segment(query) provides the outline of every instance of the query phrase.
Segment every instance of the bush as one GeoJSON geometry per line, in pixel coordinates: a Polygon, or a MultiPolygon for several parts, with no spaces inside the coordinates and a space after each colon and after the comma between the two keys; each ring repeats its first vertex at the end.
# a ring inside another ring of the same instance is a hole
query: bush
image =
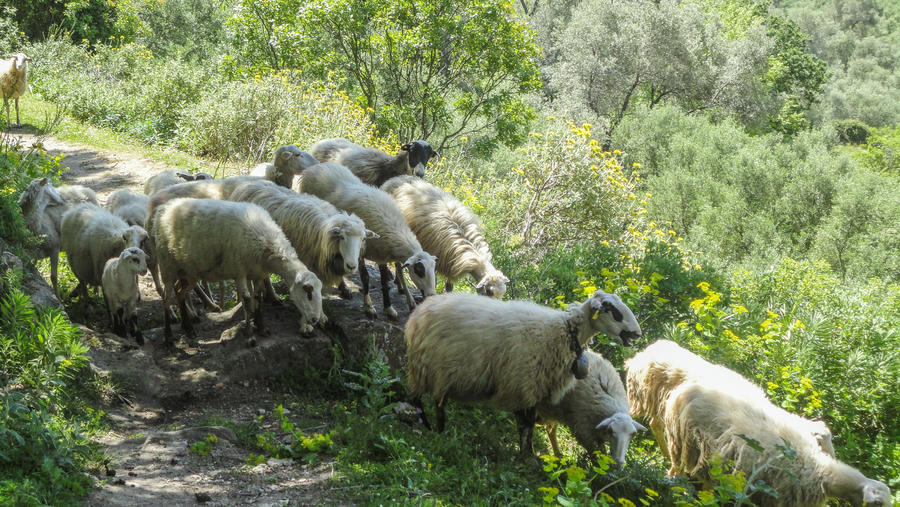
{"type": "Polygon", "coordinates": [[[852,119],[836,120],[831,122],[837,133],[842,143],[849,144],[854,144],[858,145],[865,144],[871,134],[870,128],[864,123],[858,120],[852,119]]]}
{"type": "Polygon", "coordinates": [[[21,47],[24,41],[24,36],[16,23],[15,18],[16,10],[12,7],[8,6],[4,6],[0,8],[0,57],[5,58],[9,53],[13,53],[21,47]]]}

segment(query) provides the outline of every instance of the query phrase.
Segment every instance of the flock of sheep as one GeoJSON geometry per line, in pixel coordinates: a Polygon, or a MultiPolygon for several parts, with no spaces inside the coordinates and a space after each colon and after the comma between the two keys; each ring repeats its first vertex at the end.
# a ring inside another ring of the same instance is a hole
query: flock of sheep
{"type": "Polygon", "coordinates": [[[436,154],[424,140],[409,143],[395,157],[339,138],[317,142],[308,153],[290,144],[277,150],[272,164],[259,164],[250,175],[222,179],[165,171],[147,180],[144,195],[123,189],[112,193],[102,208],[92,190],[76,186],[54,187],[45,177],[31,182],[19,199],[28,226],[41,240],[41,254],[50,258],[52,284],[56,290],[58,254],[64,250],[79,284],[73,293],[86,295],[88,286],[101,286],[113,331],[144,343],[137,318],[138,276],[149,270],[163,302],[166,344],[172,339],[173,303],[177,303],[183,330],[190,338],[198,315],[190,296],[193,290],[207,308],[218,308],[207,282],[233,280],[248,322],[260,337],[267,334],[262,314],[262,300],[276,296],[268,277],[277,273],[289,288],[289,296],[300,315],[300,332],[307,333],[324,321],[321,289],[337,286],[343,297],[351,297],[344,277],[359,271],[366,315],[374,317],[365,259],[378,263],[386,317],[397,318],[389,297],[392,278],[412,311],[405,328],[410,399],[424,423],[430,427],[420,398],[427,393],[436,403],[438,432],[444,429],[447,400],[484,404],[516,415],[521,453],[531,456],[533,427],[538,422],[547,424],[552,448],[559,455],[555,426],[566,424],[586,450],[604,450],[608,441],[614,462],[623,464],[632,435],[645,428],[631,417],[644,416],[672,465],[670,474],[682,473],[708,486],[710,462],[716,455],[734,461],[737,469],[764,480],[779,496],[761,495],[753,500],[765,505],[822,505],[827,497],[843,498],[855,505],[891,505],[889,488],[835,459],[829,430],[821,421],[810,421],[774,406],[759,388],[736,373],[710,363],[671,342],[659,340],[626,362],[628,392],[614,366],[587,346],[598,332],[618,339],[626,346],[642,332],[633,312],[616,295],[598,291],[582,303],[561,311],[525,301],[501,301],[509,281],[494,265],[478,216],[452,195],[424,180],[425,166],[436,154]],[[453,283],[469,274],[479,294],[451,293],[453,283]],[[418,306],[405,282],[406,273],[425,298],[418,306]],[[444,294],[436,295],[436,272],[446,278],[444,294]],[[779,460],[785,444],[797,452],[793,459],[779,460]],[[761,452],[748,439],[761,443],[761,452]]]}

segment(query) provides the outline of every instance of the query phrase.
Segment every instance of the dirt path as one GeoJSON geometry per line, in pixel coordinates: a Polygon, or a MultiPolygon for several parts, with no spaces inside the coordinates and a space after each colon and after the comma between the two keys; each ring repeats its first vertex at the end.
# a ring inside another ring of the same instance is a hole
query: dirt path
{"type": "MultiPolygon", "coordinates": [[[[324,290],[326,314],[330,322],[311,337],[299,336],[297,314],[289,305],[265,307],[270,336],[259,340],[259,345],[249,349],[242,311],[238,305],[220,313],[209,313],[196,327],[199,338],[190,341],[179,335],[175,348],[162,347],[161,302],[148,276],[142,279],[139,315],[147,342],[143,347],[109,332],[105,312],[96,297],[85,309],[76,303],[67,308],[72,319],[80,325],[89,344],[92,369],[113,379],[120,389],[106,410],[113,430],[100,440],[111,458],[108,475],[97,479],[98,488],[87,500],[88,505],[286,505],[346,503],[335,484],[331,459],[327,457],[311,467],[292,460],[269,459],[266,463],[252,467],[245,462],[249,454],[262,452],[227,428],[206,426],[211,421],[228,421],[237,425],[256,424],[259,431],[278,428],[271,411],[278,403],[290,408],[292,416],[319,433],[331,425],[329,403],[302,397],[304,377],[313,390],[317,379],[324,379],[335,360],[334,351],[338,349],[344,359],[364,356],[373,344],[397,367],[402,360],[403,340],[401,326],[407,315],[402,313],[400,324],[365,319],[359,294],[349,301],[341,300],[334,291],[324,290]],[[189,452],[189,446],[208,437],[210,433],[217,435],[217,442],[206,457],[189,452]],[[274,382],[285,376],[295,379],[290,382],[274,382]]],[[[96,191],[102,203],[116,189],[127,188],[140,192],[145,179],[168,166],[128,153],[116,153],[45,137],[42,145],[51,154],[65,154],[63,183],[88,186],[96,191]]],[[[37,140],[34,135],[18,134],[26,147],[37,140]]],[[[404,311],[407,305],[395,294],[394,307],[404,311]]],[[[371,291],[376,307],[380,309],[379,290],[371,291]]],[[[377,269],[369,267],[373,281],[378,279],[377,269]]]]}

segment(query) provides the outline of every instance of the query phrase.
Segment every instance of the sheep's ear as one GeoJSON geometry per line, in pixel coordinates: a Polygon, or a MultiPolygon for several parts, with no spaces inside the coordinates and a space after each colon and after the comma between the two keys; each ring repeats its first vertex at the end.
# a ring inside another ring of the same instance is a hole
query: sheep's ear
{"type": "Polygon", "coordinates": [[[313,293],[314,289],[313,285],[307,283],[303,285],[303,289],[307,294],[307,296],[308,300],[312,301],[313,297],[313,293]]]}
{"type": "Polygon", "coordinates": [[[608,429],[612,422],[612,419],[613,418],[609,417],[605,419],[594,428],[598,429],[608,429]]]}
{"type": "Polygon", "coordinates": [[[503,277],[502,275],[502,281],[505,283],[509,283],[510,281],[510,279],[504,275],[503,277]]]}
{"type": "Polygon", "coordinates": [[[339,226],[335,226],[330,229],[330,234],[331,236],[343,239],[344,236],[342,231],[340,227],[339,226]]]}
{"type": "Polygon", "coordinates": [[[639,423],[635,421],[633,421],[634,426],[637,430],[642,431],[647,431],[647,428],[639,423]]]}
{"type": "Polygon", "coordinates": [[[365,233],[364,235],[365,239],[375,239],[380,238],[380,235],[373,231],[368,229],[365,229],[365,233]]]}

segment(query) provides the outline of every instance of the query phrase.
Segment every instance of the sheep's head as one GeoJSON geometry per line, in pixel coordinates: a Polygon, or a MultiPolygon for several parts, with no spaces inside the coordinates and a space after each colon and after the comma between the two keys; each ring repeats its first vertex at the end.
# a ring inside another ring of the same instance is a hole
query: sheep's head
{"type": "Polygon", "coordinates": [[[17,70],[21,70],[26,66],[27,62],[32,62],[33,60],[24,53],[16,53],[12,55],[13,60],[14,59],[17,70]]]}
{"type": "Polygon", "coordinates": [[[638,431],[646,431],[647,428],[633,420],[628,414],[622,412],[618,412],[599,423],[595,428],[603,433],[603,440],[610,442],[610,453],[619,468],[625,463],[625,454],[629,444],[634,434],[638,431]]]}
{"type": "Polygon", "coordinates": [[[184,172],[176,172],[176,176],[177,176],[187,181],[210,180],[214,177],[204,172],[200,172],[193,174],[188,173],[184,172]]]}
{"type": "Polygon", "coordinates": [[[55,204],[59,205],[64,203],[64,200],[53,186],[49,178],[44,177],[42,178],[36,178],[31,181],[22,193],[18,201],[20,207],[26,214],[32,210],[43,206],[55,204]]]}
{"type": "Polygon", "coordinates": [[[275,153],[273,164],[277,169],[279,173],[285,173],[300,174],[306,169],[320,162],[309,153],[300,149],[294,145],[285,145],[278,148],[275,153]]]}
{"type": "Polygon", "coordinates": [[[437,257],[431,255],[421,250],[405,261],[402,267],[408,269],[410,277],[413,283],[422,293],[425,298],[436,294],[436,289],[435,270],[437,257]]]}
{"type": "Polygon", "coordinates": [[[329,234],[337,247],[330,267],[332,272],[344,275],[350,274],[356,271],[358,267],[358,263],[364,240],[376,238],[377,234],[365,228],[363,221],[354,214],[342,213],[336,215],[328,222],[329,234]]]}
{"type": "Polygon", "coordinates": [[[290,297],[300,314],[300,329],[303,334],[310,334],[313,330],[313,326],[326,321],[322,308],[322,283],[315,274],[309,271],[305,271],[297,274],[290,287],[290,297]]]}
{"type": "Polygon", "coordinates": [[[861,495],[862,504],[860,504],[855,501],[851,501],[852,504],[857,505],[876,507],[888,507],[892,505],[892,499],[890,490],[887,485],[879,481],[872,479],[867,479],[862,488],[861,495]]]}
{"type": "Polygon", "coordinates": [[[480,279],[475,288],[478,293],[485,296],[501,299],[506,292],[506,284],[510,281],[503,273],[495,269],[490,271],[480,279]]]}
{"type": "Polygon", "coordinates": [[[136,247],[128,247],[122,251],[119,257],[120,265],[124,265],[128,267],[128,269],[140,274],[141,275],[145,275],[148,270],[147,266],[148,256],[144,251],[136,247]]]}
{"type": "Polygon", "coordinates": [[[134,225],[129,227],[122,232],[122,237],[125,243],[124,243],[126,247],[134,247],[141,248],[149,238],[149,235],[145,229],[137,225],[134,225]]]}
{"type": "Polygon", "coordinates": [[[409,174],[422,178],[424,178],[426,166],[430,159],[439,155],[433,150],[429,143],[423,140],[418,140],[402,146],[401,150],[408,152],[408,164],[409,174]]]}
{"type": "Polygon", "coordinates": [[[631,346],[631,340],[642,335],[640,326],[632,312],[621,300],[618,295],[607,293],[598,289],[585,304],[586,309],[589,313],[589,320],[593,329],[609,336],[619,338],[624,346],[631,346]]]}

